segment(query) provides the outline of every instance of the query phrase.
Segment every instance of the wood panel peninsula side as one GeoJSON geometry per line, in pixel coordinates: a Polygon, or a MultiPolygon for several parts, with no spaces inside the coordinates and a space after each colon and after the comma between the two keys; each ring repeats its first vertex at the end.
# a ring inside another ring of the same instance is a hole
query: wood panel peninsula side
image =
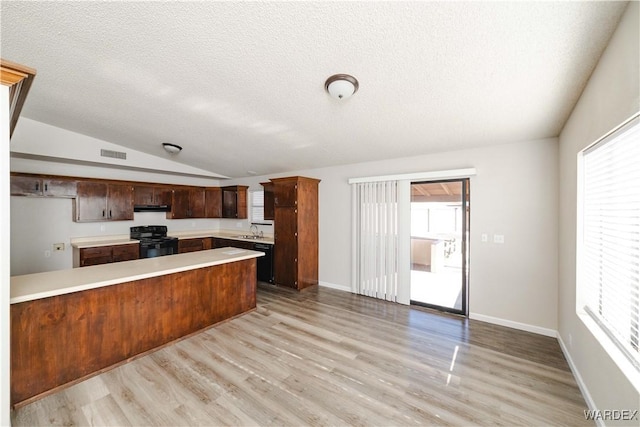
{"type": "Polygon", "coordinates": [[[116,269],[113,264],[11,277],[11,404],[21,406],[46,395],[63,386],[68,386],[221,322],[256,309],[256,258],[265,255],[261,252],[228,247],[176,255],[120,262],[116,269]]]}

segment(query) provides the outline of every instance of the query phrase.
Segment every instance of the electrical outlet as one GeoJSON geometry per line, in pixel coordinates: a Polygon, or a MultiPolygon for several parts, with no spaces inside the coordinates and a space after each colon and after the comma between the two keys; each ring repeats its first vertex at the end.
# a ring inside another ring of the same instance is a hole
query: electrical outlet
{"type": "Polygon", "coordinates": [[[53,246],[53,250],[56,251],[64,251],[65,249],[65,244],[63,243],[54,243],[53,246]]]}
{"type": "Polygon", "coordinates": [[[504,239],[504,235],[498,234],[494,234],[493,242],[499,244],[503,244],[505,240],[504,239]]]}
{"type": "Polygon", "coordinates": [[[51,255],[51,251],[49,250],[45,250],[44,252],[44,256],[45,258],[49,258],[51,255]]]}

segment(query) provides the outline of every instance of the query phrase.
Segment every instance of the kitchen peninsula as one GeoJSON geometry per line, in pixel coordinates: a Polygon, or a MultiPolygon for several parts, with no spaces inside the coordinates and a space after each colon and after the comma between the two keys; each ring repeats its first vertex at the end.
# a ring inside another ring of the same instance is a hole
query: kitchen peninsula
{"type": "Polygon", "coordinates": [[[228,247],[161,257],[11,277],[11,405],[25,404],[62,386],[74,383],[220,322],[252,310],[256,308],[256,258],[263,256],[263,252],[228,247]]]}

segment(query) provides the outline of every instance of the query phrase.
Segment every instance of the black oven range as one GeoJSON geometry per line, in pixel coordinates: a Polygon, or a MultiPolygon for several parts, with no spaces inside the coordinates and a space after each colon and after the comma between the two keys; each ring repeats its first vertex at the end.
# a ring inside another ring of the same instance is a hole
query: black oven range
{"type": "Polygon", "coordinates": [[[140,258],[149,258],[167,255],[178,254],[178,237],[167,237],[167,226],[159,225],[151,225],[149,226],[138,226],[130,227],[130,238],[136,240],[140,240],[140,258]]]}

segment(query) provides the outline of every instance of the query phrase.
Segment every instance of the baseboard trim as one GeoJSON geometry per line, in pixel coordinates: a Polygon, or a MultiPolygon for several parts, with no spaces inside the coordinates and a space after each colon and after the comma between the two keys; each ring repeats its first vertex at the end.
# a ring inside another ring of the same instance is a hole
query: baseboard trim
{"type": "Polygon", "coordinates": [[[351,292],[351,288],[348,286],[340,285],[322,281],[320,281],[318,286],[321,286],[338,290],[349,292],[351,292]]]}
{"type": "MultiPolygon", "coordinates": [[[[571,356],[559,332],[558,332],[556,337],[560,345],[562,351],[576,381],[588,407],[591,410],[595,410],[597,409],[596,405],[591,396],[587,387],[571,357],[571,356]]],[[[600,419],[595,420],[597,426],[601,427],[605,427],[604,420],[600,419]]]]}
{"type": "Polygon", "coordinates": [[[552,329],[537,326],[513,321],[505,319],[480,314],[476,313],[470,313],[469,316],[470,319],[477,320],[508,327],[515,329],[521,330],[538,334],[555,338],[558,336],[557,331],[552,329]]]}

